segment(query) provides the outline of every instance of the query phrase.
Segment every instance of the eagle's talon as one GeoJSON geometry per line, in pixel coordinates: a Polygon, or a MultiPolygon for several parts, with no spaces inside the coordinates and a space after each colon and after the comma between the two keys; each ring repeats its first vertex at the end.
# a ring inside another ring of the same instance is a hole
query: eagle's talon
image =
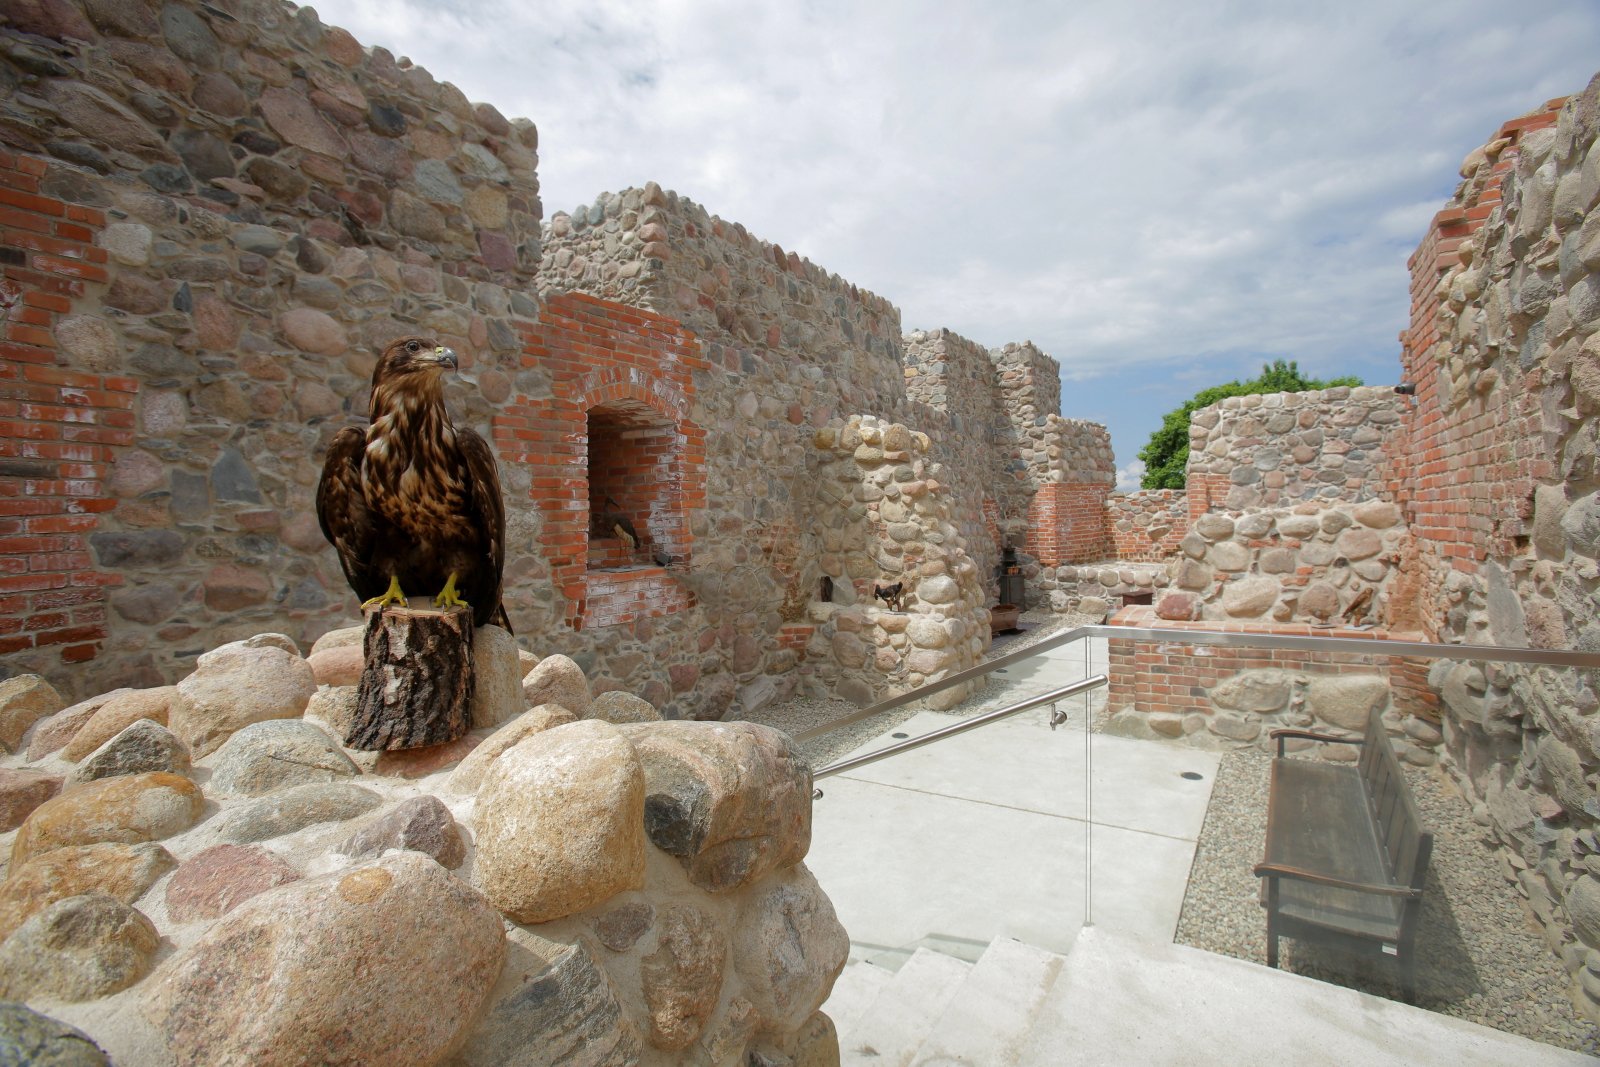
{"type": "Polygon", "coordinates": [[[456,575],[451,573],[444,588],[434,599],[434,605],[439,608],[448,610],[453,608],[470,606],[465,600],[461,598],[455,586],[456,580],[456,575]]]}
{"type": "Polygon", "coordinates": [[[397,576],[392,575],[387,590],[379,596],[369,599],[361,604],[363,611],[370,610],[380,610],[390,605],[401,607],[408,607],[408,601],[399,586],[397,576]]]}

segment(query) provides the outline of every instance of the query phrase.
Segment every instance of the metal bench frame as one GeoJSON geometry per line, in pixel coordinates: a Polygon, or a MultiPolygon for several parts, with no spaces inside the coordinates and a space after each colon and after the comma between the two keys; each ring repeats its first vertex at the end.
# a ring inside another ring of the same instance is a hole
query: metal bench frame
{"type": "Polygon", "coordinates": [[[1363,738],[1355,739],[1302,730],[1275,730],[1270,735],[1277,743],[1270,788],[1265,858],[1252,869],[1263,880],[1262,903],[1267,911],[1268,966],[1277,967],[1279,937],[1376,947],[1384,954],[1397,957],[1405,1000],[1415,1001],[1415,943],[1422,912],[1422,894],[1434,837],[1422,828],[1420,817],[1378,712],[1372,712],[1363,738]],[[1289,737],[1360,746],[1361,755],[1354,765],[1288,757],[1283,746],[1289,737]]]}

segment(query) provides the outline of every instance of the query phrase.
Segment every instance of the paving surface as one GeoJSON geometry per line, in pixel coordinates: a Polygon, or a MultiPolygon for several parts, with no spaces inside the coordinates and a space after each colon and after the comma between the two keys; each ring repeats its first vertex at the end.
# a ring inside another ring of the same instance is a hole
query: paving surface
{"type": "Polygon", "coordinates": [[[1134,940],[1093,927],[1081,935],[1023,1048],[1022,1064],[1135,1064],[1146,1065],[1226,1063],[1234,1067],[1343,1067],[1347,1065],[1424,1065],[1442,1067],[1548,1067],[1595,1063],[1587,1056],[1331,984],[1183,946],[1134,940]]]}
{"type": "MultiPolygon", "coordinates": [[[[812,847],[807,859],[852,938],[852,958],[873,958],[926,946],[974,960],[993,938],[1003,935],[1064,953],[1087,918],[1126,934],[1171,941],[1218,759],[1214,754],[1102,735],[1085,735],[1081,725],[1051,731],[1041,711],[1028,720],[1004,721],[819,783],[825,794],[814,806],[812,847]],[[1092,812],[1084,792],[1085,769],[1092,760],[1095,786],[1092,812]],[[1093,872],[1093,908],[1086,897],[1093,872]]],[[[923,712],[893,730],[915,737],[950,724],[949,716],[923,712]]],[[[872,751],[896,740],[887,734],[857,751],[872,751]]]]}

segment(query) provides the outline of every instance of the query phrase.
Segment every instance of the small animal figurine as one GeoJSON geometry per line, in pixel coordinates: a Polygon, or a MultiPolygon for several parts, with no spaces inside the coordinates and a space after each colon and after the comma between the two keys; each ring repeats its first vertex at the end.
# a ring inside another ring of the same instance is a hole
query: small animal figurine
{"type": "Polygon", "coordinates": [[[874,583],[874,597],[884,601],[889,610],[898,612],[904,610],[903,603],[904,581],[900,581],[888,586],[880,586],[874,583]]]}

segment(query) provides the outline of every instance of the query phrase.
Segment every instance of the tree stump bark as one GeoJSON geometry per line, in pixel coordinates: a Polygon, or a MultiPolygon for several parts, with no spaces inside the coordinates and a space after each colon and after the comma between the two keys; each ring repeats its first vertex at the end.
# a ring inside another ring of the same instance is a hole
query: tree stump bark
{"type": "Polygon", "coordinates": [[[364,667],[358,690],[358,703],[345,739],[345,746],[368,751],[409,749],[446,743],[464,736],[470,728],[474,629],[471,609],[462,607],[444,611],[390,606],[367,614],[363,643],[364,667]]]}

